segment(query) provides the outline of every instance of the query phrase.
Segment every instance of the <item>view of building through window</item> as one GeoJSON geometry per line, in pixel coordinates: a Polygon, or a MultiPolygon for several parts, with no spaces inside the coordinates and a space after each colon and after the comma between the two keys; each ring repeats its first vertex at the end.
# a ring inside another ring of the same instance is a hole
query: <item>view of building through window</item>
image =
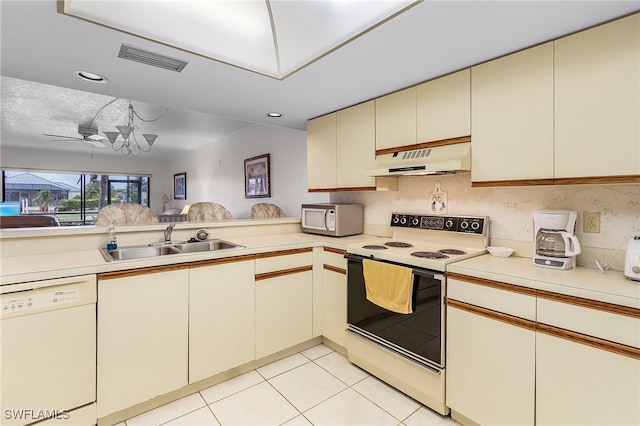
{"type": "Polygon", "coordinates": [[[59,172],[3,171],[3,201],[0,206],[0,215],[52,215],[57,217],[61,225],[90,225],[94,223],[95,217],[100,209],[108,204],[123,203],[133,203],[149,205],[149,176],[130,176],[83,174],[59,172]]]}

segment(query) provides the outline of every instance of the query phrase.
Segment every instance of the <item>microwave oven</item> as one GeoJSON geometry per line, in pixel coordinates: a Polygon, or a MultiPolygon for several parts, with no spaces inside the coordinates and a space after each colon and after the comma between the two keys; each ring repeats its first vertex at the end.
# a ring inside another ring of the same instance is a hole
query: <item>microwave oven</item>
{"type": "Polygon", "coordinates": [[[303,232],[331,236],[343,236],[354,235],[363,233],[364,210],[362,204],[347,204],[322,203],[318,204],[303,204],[301,210],[301,224],[303,232]]]}

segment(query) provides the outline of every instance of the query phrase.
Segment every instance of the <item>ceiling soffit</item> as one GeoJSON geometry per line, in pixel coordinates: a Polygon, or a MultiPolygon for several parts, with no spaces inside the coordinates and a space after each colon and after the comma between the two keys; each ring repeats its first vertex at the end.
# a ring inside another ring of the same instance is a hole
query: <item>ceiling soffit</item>
{"type": "Polygon", "coordinates": [[[173,1],[119,1],[63,0],[58,3],[59,12],[192,53],[278,79],[283,79],[304,67],[417,4],[423,0],[319,0],[297,1],[276,0],[216,1],[191,0],[173,1]]]}

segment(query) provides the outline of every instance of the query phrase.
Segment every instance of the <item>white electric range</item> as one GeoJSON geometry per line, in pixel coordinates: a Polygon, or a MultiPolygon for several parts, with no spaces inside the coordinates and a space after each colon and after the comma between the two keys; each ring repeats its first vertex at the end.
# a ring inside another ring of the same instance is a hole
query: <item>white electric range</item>
{"type": "Polygon", "coordinates": [[[449,411],[445,404],[446,341],[446,270],[448,264],[484,254],[489,240],[489,218],[485,216],[442,216],[415,214],[392,213],[391,222],[393,233],[391,238],[376,237],[361,243],[348,245],[347,252],[347,350],[349,358],[352,362],[445,416],[449,411]],[[391,311],[370,301],[367,296],[367,287],[364,276],[364,261],[384,262],[411,269],[412,310],[409,314],[391,311]]]}

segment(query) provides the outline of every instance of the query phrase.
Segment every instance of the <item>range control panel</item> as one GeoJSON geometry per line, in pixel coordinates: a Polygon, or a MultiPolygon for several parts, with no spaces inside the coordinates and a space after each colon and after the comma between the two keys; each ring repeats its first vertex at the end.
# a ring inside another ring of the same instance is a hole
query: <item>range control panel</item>
{"type": "Polygon", "coordinates": [[[398,227],[453,232],[482,235],[488,234],[489,217],[455,216],[441,216],[397,213],[392,213],[391,218],[391,226],[398,227]]]}

